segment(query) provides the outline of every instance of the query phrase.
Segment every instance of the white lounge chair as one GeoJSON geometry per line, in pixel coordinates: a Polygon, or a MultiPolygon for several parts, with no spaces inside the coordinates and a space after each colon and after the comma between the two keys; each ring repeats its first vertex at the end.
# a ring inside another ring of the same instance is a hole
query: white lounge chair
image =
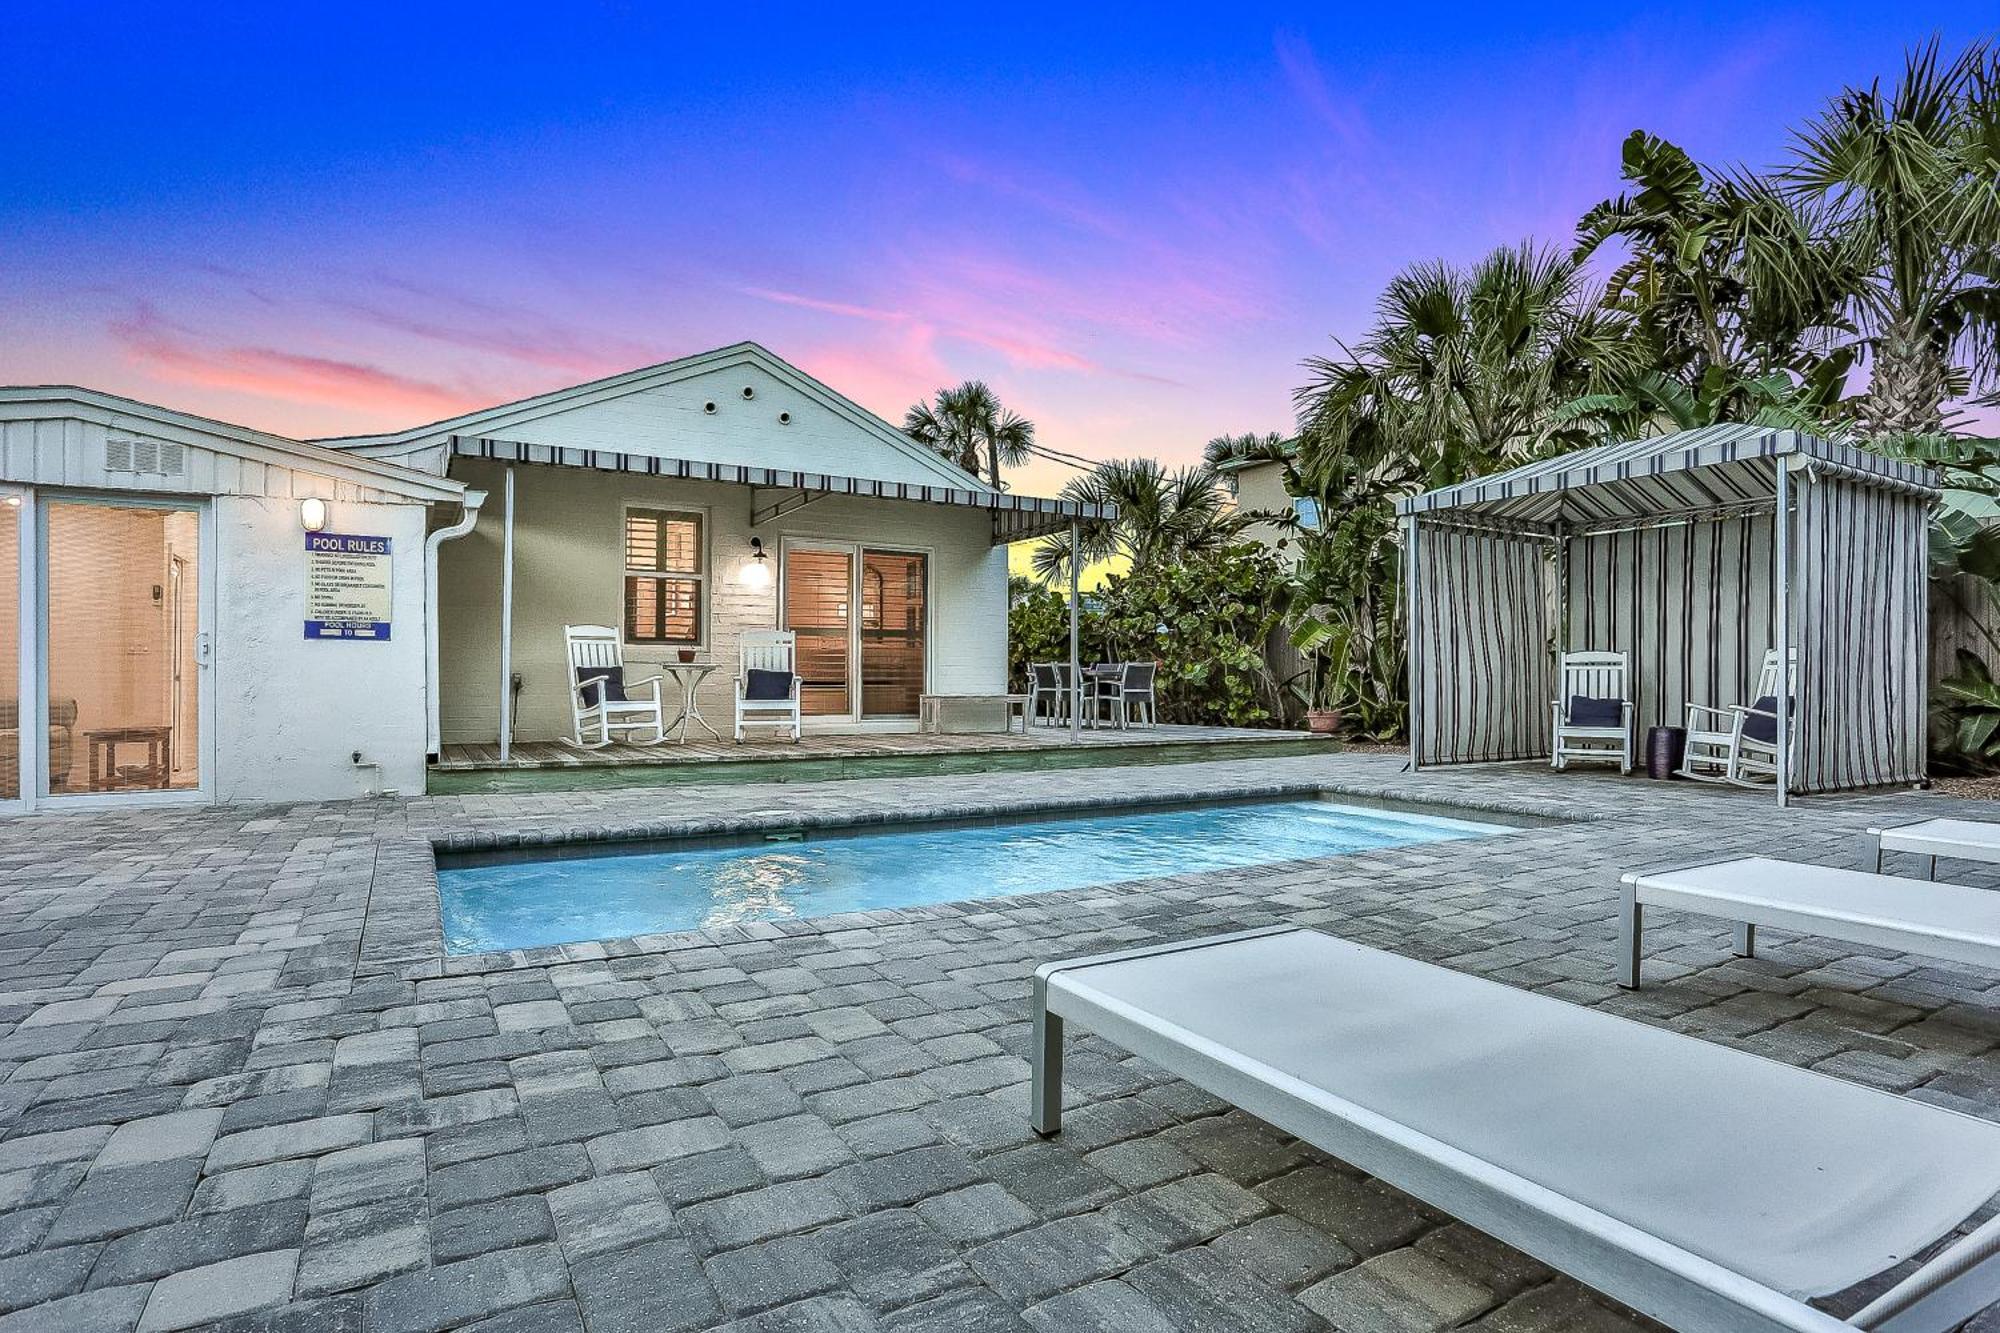
{"type": "MultiPolygon", "coordinates": [[[[1772,708],[1759,706],[1767,700],[1775,702],[1779,686],[1779,652],[1774,648],[1765,653],[1751,697],[1753,703],[1722,708],[1689,703],[1686,710],[1687,741],[1679,776],[1696,780],[1752,786],[1758,777],[1776,777],[1776,713],[1772,708]]],[[[1796,651],[1792,653],[1786,688],[1791,689],[1789,677],[1796,673],[1796,651]]]]}
{"type": "Polygon", "coordinates": [[[660,677],[625,679],[620,636],[612,626],[567,625],[565,631],[572,718],[572,744],[582,748],[601,749],[613,743],[613,733],[651,732],[650,737],[641,736],[641,743],[657,744],[666,738],[660,677]]]}
{"type": "Polygon", "coordinates": [[[1618,959],[1620,986],[1638,988],[1645,908],[1662,907],[1736,922],[1736,953],[1754,957],[1756,927],[1766,926],[2000,970],[2000,895],[1987,890],[1757,856],[1750,856],[1674,870],[1625,874],[1618,959]]]}
{"type": "Polygon", "coordinates": [[[1875,869],[1881,871],[1885,852],[1905,852],[1929,857],[1928,878],[1935,879],[1937,861],[1940,857],[2000,865],[2000,823],[1943,818],[1885,827],[1871,827],[1867,833],[1876,840],[1875,869]]]}
{"type": "Polygon", "coordinates": [[[1559,697],[1552,702],[1553,735],[1550,765],[1559,771],[1575,760],[1616,761],[1622,774],[1631,772],[1633,759],[1633,704],[1629,687],[1629,660],[1625,652],[1585,651],[1560,654],[1558,661],[1559,697]],[[1592,710],[1602,709],[1609,713],[1615,702],[1616,722],[1590,715],[1592,710]]]}
{"type": "Polygon", "coordinates": [[[801,681],[796,669],[796,636],[794,631],[745,630],[739,638],[739,667],[735,687],[735,712],[734,739],[742,743],[746,725],[776,725],[788,729],[795,744],[801,737],[801,681]],[[761,673],[774,673],[789,677],[789,691],[759,690],[753,687],[770,682],[773,676],[761,673]],[[760,673],[753,681],[752,671],[760,673]]]}
{"type": "Polygon", "coordinates": [[[1058,1132],[1063,1027],[1073,1021],[1354,1166],[1676,1328],[1711,1333],[1943,1333],[2000,1297],[2000,1219],[1983,1225],[1844,1322],[1805,1303],[1896,1268],[1970,1217],[2000,1188],[2000,1125],[1670,1031],[1300,929],[1274,928],[1050,964],[1035,974],[1034,1128],[1058,1132]]]}

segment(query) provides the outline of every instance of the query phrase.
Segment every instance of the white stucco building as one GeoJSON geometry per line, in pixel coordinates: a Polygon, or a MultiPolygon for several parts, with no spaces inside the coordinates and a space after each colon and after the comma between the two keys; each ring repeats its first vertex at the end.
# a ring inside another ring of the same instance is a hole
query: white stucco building
{"type": "Polygon", "coordinates": [[[562,739],[571,726],[564,625],[616,625],[631,675],[690,654],[717,667],[701,688],[701,708],[727,733],[740,633],[752,628],[796,630],[808,730],[911,729],[922,694],[995,695],[1006,692],[1007,543],[1060,529],[1085,514],[1077,505],[998,492],[761,347],[744,343],[402,431],[313,442],[294,441],[80,388],[0,388],[0,809],[130,802],[313,799],[423,789],[426,759],[443,745],[562,739]]]}

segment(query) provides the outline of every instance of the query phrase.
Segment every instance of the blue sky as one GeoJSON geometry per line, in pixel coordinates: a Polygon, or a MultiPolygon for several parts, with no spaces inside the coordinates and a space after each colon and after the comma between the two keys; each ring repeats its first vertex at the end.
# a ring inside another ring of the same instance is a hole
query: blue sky
{"type": "MultiPolygon", "coordinates": [[[[1410,261],[1466,259],[1528,235],[1563,242],[1578,212],[1615,189],[1619,140],[1643,126],[1715,162],[1773,160],[1792,126],[1844,84],[1894,75],[1905,47],[1934,33],[1962,44],[1993,11],[1942,5],[1914,20],[1881,5],[1558,7],[1527,14],[1435,5],[1338,10],[892,11],[833,6],[717,11],[626,5],[440,7],[351,4],[335,8],[46,5],[16,8],[0,59],[0,382],[78,382],[297,435],[398,426],[751,337],[890,417],[938,385],[983,375],[1061,450],[1188,459],[1216,432],[1285,428],[1300,359],[1360,330],[1382,281],[1410,261]]],[[[1049,465],[1030,477],[1043,490],[1065,475],[1049,465]]]]}

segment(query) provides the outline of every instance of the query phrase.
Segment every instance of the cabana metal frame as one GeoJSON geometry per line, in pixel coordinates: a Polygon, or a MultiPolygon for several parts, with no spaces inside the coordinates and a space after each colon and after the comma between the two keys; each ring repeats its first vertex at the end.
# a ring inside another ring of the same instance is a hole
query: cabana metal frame
{"type": "Polygon", "coordinates": [[[1587,648],[1629,653],[1639,728],[1682,724],[1686,703],[1742,699],[1766,651],[1783,641],[1798,655],[1793,695],[1779,698],[1777,796],[1924,780],[1926,775],[1927,523],[1939,489],[1931,471],[1806,434],[1740,425],[1723,425],[1578,451],[1397,502],[1404,542],[1412,767],[1548,758],[1556,653],[1587,648]]]}

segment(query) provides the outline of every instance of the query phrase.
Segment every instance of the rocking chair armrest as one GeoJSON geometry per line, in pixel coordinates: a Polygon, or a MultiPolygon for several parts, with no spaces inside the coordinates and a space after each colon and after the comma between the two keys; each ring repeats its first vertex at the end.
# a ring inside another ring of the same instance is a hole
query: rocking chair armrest
{"type": "Polygon", "coordinates": [[[1694,715],[1698,713],[1708,714],[1712,716],[1725,718],[1731,716],[1731,708],[1717,707],[1689,703],[1685,705],[1689,717],[1690,729],[1694,729],[1692,725],[1694,715]]]}
{"type": "Polygon", "coordinates": [[[625,682],[628,693],[643,689],[649,690],[655,703],[659,700],[663,677],[655,677],[625,682]]]}
{"type": "Polygon", "coordinates": [[[1740,717],[1755,716],[1767,717],[1775,721],[1779,715],[1774,711],[1758,709],[1749,705],[1732,705],[1727,711],[1740,717]]]}

